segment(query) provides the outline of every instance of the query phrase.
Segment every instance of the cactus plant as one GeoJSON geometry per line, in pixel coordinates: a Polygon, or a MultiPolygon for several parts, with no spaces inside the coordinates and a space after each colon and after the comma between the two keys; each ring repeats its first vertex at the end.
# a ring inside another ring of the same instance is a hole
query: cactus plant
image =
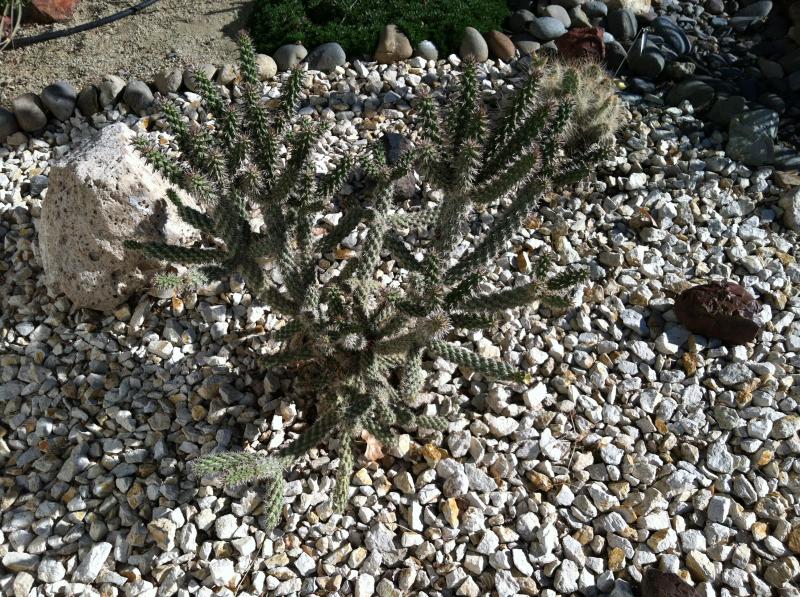
{"type": "Polygon", "coordinates": [[[455,340],[453,330],[489,327],[505,310],[538,302],[557,308],[569,307],[568,290],[585,279],[584,270],[569,266],[555,273],[547,254],[535,261],[529,281],[516,287],[490,292],[479,291],[480,277],[534,212],[541,195],[585,178],[606,154],[618,121],[618,104],[607,78],[596,65],[550,66],[539,63],[497,110],[487,110],[481,98],[477,64],[467,63],[447,110],[431,94],[421,98],[416,108],[416,146],[390,165],[376,143],[360,154],[346,155],[329,175],[315,175],[311,153],[325,125],[294,114],[303,89],[304,72],[298,67],[287,76],[279,106],[271,113],[262,102],[251,41],[244,35],[240,43],[244,94],[240,104],[228,104],[201,71],[196,76],[208,111],[216,117],[213,131],[186,123],[175,106],[166,102],[162,108],[183,154],[176,160],[142,137],[135,143],[148,160],[174,184],[197,198],[205,212],[186,206],[174,190],[167,194],[185,221],[216,238],[214,247],[188,247],[130,241],[127,246],[164,261],[194,264],[207,276],[221,277],[241,271],[253,295],[287,319],[287,324],[271,334],[284,348],[264,360],[263,367],[293,366],[316,398],[318,418],[290,444],[271,454],[231,452],[202,455],[193,466],[198,474],[221,473],[229,485],[264,479],[270,486],[268,524],[277,522],[283,503],[283,472],[313,447],[328,439],[338,440],[339,467],[333,497],[337,510],[345,506],[354,457],[352,442],[365,430],[384,444],[392,444],[395,426],[446,430],[449,421],[442,413],[420,415],[410,407],[425,381],[424,355],[436,355],[489,378],[524,383],[526,374],[505,361],[485,358],[455,340]],[[395,187],[401,178],[415,171],[440,200],[401,210],[395,201],[395,187]],[[493,221],[467,249],[465,230],[488,205],[498,209],[493,221]],[[356,229],[367,231],[354,256],[336,260],[335,249],[356,229]],[[375,274],[388,255],[401,267],[392,288],[382,287],[375,274]],[[337,223],[320,236],[315,236],[318,216],[337,205],[342,214],[337,223]],[[340,199],[336,192],[352,177],[360,177],[362,192],[340,199]],[[268,224],[256,232],[250,227],[249,207],[258,208],[268,224]],[[263,261],[272,260],[280,270],[282,285],[265,275],[263,261]],[[319,260],[334,261],[338,275],[321,278],[319,260]]]}

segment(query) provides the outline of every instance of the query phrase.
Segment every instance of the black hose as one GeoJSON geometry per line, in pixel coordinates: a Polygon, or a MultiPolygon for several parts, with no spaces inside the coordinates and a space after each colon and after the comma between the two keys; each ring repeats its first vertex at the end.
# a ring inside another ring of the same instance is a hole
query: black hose
{"type": "Polygon", "coordinates": [[[143,0],[139,4],[109,16],[63,30],[53,31],[33,36],[12,39],[10,44],[1,49],[8,50],[28,46],[36,43],[64,37],[93,29],[131,15],[135,14],[159,1],[157,0],[143,0]]]}

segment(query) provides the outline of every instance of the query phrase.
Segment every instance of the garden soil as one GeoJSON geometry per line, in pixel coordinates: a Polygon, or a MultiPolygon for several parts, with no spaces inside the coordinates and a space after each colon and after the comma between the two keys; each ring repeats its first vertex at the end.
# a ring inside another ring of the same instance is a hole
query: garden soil
{"type": "MultiPolygon", "coordinates": [[[[141,12],[89,31],[12,50],[0,51],[0,105],[7,106],[13,97],[26,92],[39,93],[47,85],[58,80],[70,81],[79,91],[87,83],[97,83],[103,74],[118,74],[126,79],[139,78],[149,82],[159,70],[169,67],[206,63],[218,65],[237,61],[235,37],[245,25],[253,0],[160,0],[141,12]]],[[[71,22],[55,25],[25,25],[17,35],[25,37],[56,29],[68,28],[110,15],[135,5],[139,0],[80,0],[71,22]]]]}

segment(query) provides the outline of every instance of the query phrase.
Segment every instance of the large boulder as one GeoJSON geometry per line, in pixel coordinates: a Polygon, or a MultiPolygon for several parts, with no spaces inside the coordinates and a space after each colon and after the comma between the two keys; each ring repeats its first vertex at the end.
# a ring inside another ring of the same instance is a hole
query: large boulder
{"type": "MultiPolygon", "coordinates": [[[[41,219],[39,223],[39,248],[46,282],[51,291],[64,293],[76,306],[109,311],[148,285],[149,274],[159,267],[158,263],[124,247],[123,242],[128,239],[184,244],[199,240],[198,232],[184,223],[176,214],[174,208],[166,199],[167,181],[149,167],[130,141],[136,135],[125,124],[119,123],[106,127],[51,168],[47,195],[43,202],[41,219]]],[[[196,207],[191,198],[181,194],[183,200],[196,207]]]]}

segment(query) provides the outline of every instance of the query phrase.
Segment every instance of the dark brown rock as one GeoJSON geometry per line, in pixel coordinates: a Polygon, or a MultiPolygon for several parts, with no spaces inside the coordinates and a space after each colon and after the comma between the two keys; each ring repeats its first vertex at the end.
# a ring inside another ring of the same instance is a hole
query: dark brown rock
{"type": "Polygon", "coordinates": [[[663,572],[655,568],[650,567],[644,571],[641,587],[641,593],[642,597],[700,597],[700,593],[692,586],[687,583],[677,575],[673,573],[663,572]]]}
{"type": "Polygon", "coordinates": [[[681,293],[676,300],[674,307],[678,320],[692,332],[706,336],[718,338],[727,344],[742,344],[752,341],[759,331],[759,326],[752,320],[761,308],[758,302],[745,288],[733,282],[719,283],[714,282],[690,288],[681,293]]]}
{"type": "Polygon", "coordinates": [[[574,59],[590,57],[594,59],[601,60],[605,59],[605,44],[603,39],[604,29],[600,27],[588,27],[570,29],[566,34],[555,40],[556,45],[561,56],[574,59]]]}
{"type": "MultiPolygon", "coordinates": [[[[389,166],[396,165],[401,159],[403,155],[413,147],[409,138],[404,135],[393,132],[385,132],[383,138],[386,160],[389,166]]],[[[408,199],[414,196],[416,192],[416,184],[413,172],[399,179],[395,184],[395,193],[399,198],[408,199]]]]}
{"type": "Polygon", "coordinates": [[[485,35],[488,47],[492,55],[501,60],[506,61],[513,59],[516,54],[516,48],[512,40],[507,36],[501,32],[494,30],[485,35]]]}

